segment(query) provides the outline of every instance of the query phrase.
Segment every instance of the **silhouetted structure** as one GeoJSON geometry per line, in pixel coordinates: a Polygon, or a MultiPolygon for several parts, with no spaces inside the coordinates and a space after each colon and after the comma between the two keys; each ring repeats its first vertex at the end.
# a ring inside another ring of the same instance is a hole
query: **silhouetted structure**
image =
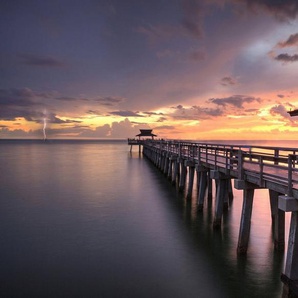
{"type": "Polygon", "coordinates": [[[152,133],[152,129],[140,129],[140,133],[135,136],[139,137],[139,139],[142,137],[152,137],[150,138],[154,139],[154,137],[158,136],[152,133]]]}
{"type": "Polygon", "coordinates": [[[140,129],[140,133],[135,136],[139,138],[137,139],[128,139],[128,144],[131,145],[130,151],[132,151],[132,146],[134,145],[138,145],[139,147],[139,154],[141,151],[141,145],[143,145],[145,140],[150,138],[150,139],[154,140],[154,137],[158,136],[152,133],[152,129],[140,129]]]}
{"type": "Polygon", "coordinates": [[[294,109],[296,110],[286,112],[289,113],[291,117],[294,116],[298,116],[298,109],[294,109]]]}

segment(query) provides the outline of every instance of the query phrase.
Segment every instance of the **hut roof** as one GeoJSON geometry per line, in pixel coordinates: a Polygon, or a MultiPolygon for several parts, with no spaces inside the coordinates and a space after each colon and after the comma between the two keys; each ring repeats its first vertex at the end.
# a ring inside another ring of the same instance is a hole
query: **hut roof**
{"type": "Polygon", "coordinates": [[[152,129],[140,129],[140,133],[135,136],[141,137],[144,136],[148,136],[153,137],[151,136],[156,136],[156,135],[152,133],[152,129]]]}
{"type": "Polygon", "coordinates": [[[295,110],[286,112],[290,114],[290,116],[298,116],[298,109],[295,110]]]}

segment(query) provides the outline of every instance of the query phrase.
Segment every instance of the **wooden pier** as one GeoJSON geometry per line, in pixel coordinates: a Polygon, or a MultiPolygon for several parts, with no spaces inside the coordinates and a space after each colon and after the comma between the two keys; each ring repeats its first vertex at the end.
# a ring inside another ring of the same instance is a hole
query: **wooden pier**
{"type": "Polygon", "coordinates": [[[204,208],[205,194],[212,195],[212,180],[215,180],[216,189],[215,210],[213,217],[213,228],[220,228],[224,208],[228,207],[229,203],[233,196],[232,191],[232,179],[236,189],[243,190],[243,203],[240,226],[237,250],[239,254],[247,253],[254,194],[255,189],[269,189],[272,222],[274,234],[274,246],[276,250],[283,250],[285,245],[285,212],[291,212],[291,219],[289,235],[287,256],[282,280],[284,284],[284,292],[283,297],[297,297],[298,269],[298,148],[283,148],[277,147],[229,145],[167,140],[144,140],[128,139],[128,144],[143,147],[143,155],[153,162],[181,191],[185,190],[188,198],[192,197],[193,184],[196,172],[198,189],[197,202],[199,211],[204,208]]]}

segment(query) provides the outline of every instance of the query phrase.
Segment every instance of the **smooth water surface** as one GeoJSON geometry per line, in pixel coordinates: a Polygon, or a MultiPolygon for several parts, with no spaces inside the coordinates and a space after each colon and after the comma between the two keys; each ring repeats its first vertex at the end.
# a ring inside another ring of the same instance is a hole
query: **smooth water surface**
{"type": "Polygon", "coordinates": [[[215,232],[212,227],[213,201],[206,202],[203,213],[199,213],[196,208],[196,191],[191,201],[187,201],[151,163],[136,152],[130,153],[126,142],[48,141],[0,141],[0,186],[0,297],[281,297],[280,274],[283,270],[284,252],[274,252],[268,194],[266,190],[256,191],[254,203],[249,251],[246,257],[238,257],[236,252],[242,204],[242,192],[234,190],[234,202],[224,215],[222,229],[215,232]]]}

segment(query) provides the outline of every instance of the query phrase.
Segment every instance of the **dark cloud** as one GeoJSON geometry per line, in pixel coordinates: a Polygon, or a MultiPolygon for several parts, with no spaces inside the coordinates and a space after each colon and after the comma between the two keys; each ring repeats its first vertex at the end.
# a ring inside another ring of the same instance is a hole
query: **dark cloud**
{"type": "Polygon", "coordinates": [[[119,97],[118,97],[101,97],[94,99],[94,101],[102,105],[109,106],[113,106],[123,102],[127,99],[119,97]]]}
{"type": "Polygon", "coordinates": [[[138,112],[129,111],[125,110],[127,111],[115,111],[109,112],[109,114],[114,115],[125,117],[145,117],[142,115],[138,114],[138,112]]]}
{"type": "Polygon", "coordinates": [[[284,98],[285,96],[281,94],[276,95],[280,98],[284,98]]]}
{"type": "Polygon", "coordinates": [[[294,62],[298,61],[298,54],[290,55],[286,53],[281,53],[283,54],[280,54],[274,58],[275,60],[285,62],[294,62]]]}
{"type": "MultiPolygon", "coordinates": [[[[80,123],[83,121],[78,120],[68,119],[64,120],[58,117],[54,114],[50,114],[52,115],[47,116],[48,120],[48,123],[63,124],[67,124],[80,123]]],[[[41,120],[36,120],[36,122],[41,123],[41,120]]]]}
{"type": "Polygon", "coordinates": [[[223,114],[223,110],[218,108],[215,109],[211,108],[203,108],[199,106],[193,106],[189,108],[186,108],[181,105],[176,106],[178,107],[173,107],[174,111],[173,113],[169,115],[175,119],[188,120],[200,120],[209,119],[215,117],[222,116],[223,114]]]}
{"type": "Polygon", "coordinates": [[[236,80],[235,80],[231,77],[223,77],[221,80],[221,85],[225,86],[234,85],[236,84],[236,80]]]}
{"type": "Polygon", "coordinates": [[[168,120],[168,118],[164,117],[158,117],[160,118],[156,121],[159,122],[163,122],[168,120]]]}
{"type": "Polygon", "coordinates": [[[59,67],[65,67],[66,65],[65,63],[53,57],[49,56],[43,56],[31,54],[20,54],[17,56],[21,59],[21,63],[27,65],[31,66],[48,67],[54,67],[52,68],[59,67]]]}
{"type": "Polygon", "coordinates": [[[194,51],[189,54],[189,59],[193,61],[200,61],[204,60],[206,56],[204,52],[198,51],[194,51]]]}
{"type": "Polygon", "coordinates": [[[43,105],[37,101],[41,98],[48,98],[48,94],[35,92],[27,87],[22,89],[0,89],[0,119],[8,121],[16,120],[14,119],[19,118],[23,118],[29,121],[34,121],[37,119],[43,118],[43,113],[40,111],[43,105]]]}
{"type": "Polygon", "coordinates": [[[183,0],[182,3],[183,14],[182,25],[183,27],[189,35],[195,38],[201,38],[203,34],[202,25],[202,18],[204,10],[203,6],[202,5],[202,1],[198,0],[183,0]]]}
{"type": "Polygon", "coordinates": [[[44,96],[41,92],[41,94],[33,92],[31,89],[27,88],[22,88],[24,89],[0,89],[0,106],[9,106],[24,107],[28,107],[33,106],[39,104],[35,102],[32,100],[37,97],[44,97],[44,96]]]}
{"type": "Polygon", "coordinates": [[[225,107],[228,105],[230,105],[240,109],[241,108],[243,108],[243,104],[248,103],[257,102],[261,102],[261,100],[262,99],[249,96],[239,95],[234,95],[234,96],[223,98],[212,98],[207,101],[215,104],[217,104],[216,105],[225,107]]]}
{"type": "MultiPolygon", "coordinates": [[[[161,23],[145,25],[141,25],[136,28],[136,31],[146,36],[151,44],[155,44],[158,42],[165,42],[174,39],[178,37],[185,37],[193,39],[200,39],[203,35],[203,31],[202,26],[205,9],[205,5],[199,0],[180,0],[181,6],[181,10],[182,14],[180,18],[180,22],[171,24],[167,23],[161,23]]],[[[200,60],[202,60],[202,56],[200,54],[200,60]]],[[[196,58],[199,57],[198,53],[196,58]]]]}
{"type": "Polygon", "coordinates": [[[298,14],[298,1],[296,0],[232,0],[235,2],[242,3],[246,4],[247,7],[256,12],[259,8],[260,9],[264,10],[274,15],[277,19],[281,20],[292,19],[296,18],[298,14]]]}
{"type": "Polygon", "coordinates": [[[255,113],[259,111],[259,109],[252,108],[250,109],[245,109],[245,113],[255,113]]]}
{"type": "Polygon", "coordinates": [[[154,115],[159,116],[160,115],[164,115],[164,114],[160,112],[161,113],[151,112],[145,112],[147,111],[141,113],[151,116],[154,115]]]}
{"type": "Polygon", "coordinates": [[[202,108],[198,106],[193,106],[192,109],[194,109],[198,114],[199,115],[204,116],[202,115],[208,116],[207,119],[209,116],[216,117],[221,116],[223,115],[223,111],[222,110],[217,108],[218,109],[208,108],[202,108]]]}
{"type": "Polygon", "coordinates": [[[114,106],[125,101],[125,98],[115,97],[100,97],[91,99],[82,97],[76,97],[60,96],[62,97],[57,97],[54,99],[67,102],[76,101],[81,101],[90,102],[92,101],[97,103],[101,105],[108,106],[114,106]]]}
{"type": "Polygon", "coordinates": [[[96,110],[90,110],[86,111],[87,114],[94,115],[102,115],[102,113],[100,111],[96,110]]]}
{"type": "Polygon", "coordinates": [[[290,35],[288,39],[286,41],[280,42],[279,42],[277,46],[281,48],[294,46],[298,46],[298,33],[290,35]]]}

